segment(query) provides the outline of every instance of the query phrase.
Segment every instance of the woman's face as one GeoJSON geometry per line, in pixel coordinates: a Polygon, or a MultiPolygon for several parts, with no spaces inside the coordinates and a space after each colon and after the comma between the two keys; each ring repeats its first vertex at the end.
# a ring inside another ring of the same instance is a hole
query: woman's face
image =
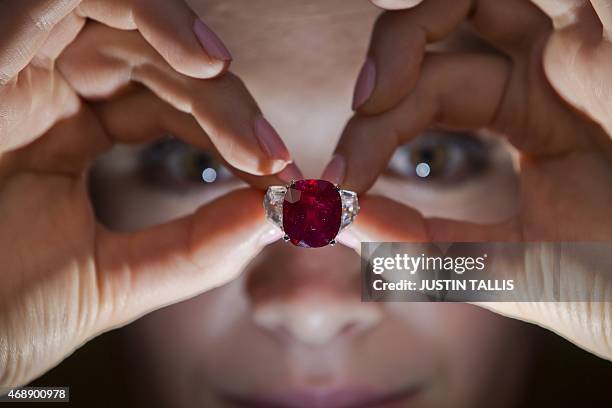
{"type": "MultiPolygon", "coordinates": [[[[135,354],[145,359],[156,396],[173,406],[322,407],[466,407],[491,406],[491,398],[510,403],[518,387],[526,344],[522,325],[469,305],[422,303],[360,303],[359,255],[341,245],[319,249],[304,249],[280,242],[268,246],[249,266],[240,278],[225,286],[154,313],[140,320],[131,330],[135,354]]],[[[307,178],[319,177],[349,116],[353,85],[366,51],[369,33],[378,11],[366,1],[239,0],[193,1],[194,5],[228,45],[235,58],[232,70],[242,77],[267,116],[281,134],[307,178]]],[[[432,131],[398,150],[373,190],[419,209],[424,214],[484,222],[504,219],[515,207],[517,186],[509,152],[497,139],[483,135],[432,131]],[[425,178],[416,175],[415,166],[424,161],[431,171],[425,178]]],[[[198,151],[172,138],[148,146],[116,148],[99,162],[93,177],[96,204],[103,222],[118,230],[140,229],[189,213],[204,203],[242,184],[206,152],[198,151]],[[216,171],[216,181],[204,182],[201,172],[209,167],[216,171]]]]}

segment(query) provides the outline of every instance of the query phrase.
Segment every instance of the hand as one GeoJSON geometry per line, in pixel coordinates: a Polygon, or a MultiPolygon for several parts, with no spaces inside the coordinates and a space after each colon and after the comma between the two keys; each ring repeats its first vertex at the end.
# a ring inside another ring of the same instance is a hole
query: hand
{"type": "Polygon", "coordinates": [[[0,364],[0,388],[11,388],[28,382],[56,364],[90,338],[102,332],[124,324],[152,310],[214,288],[236,277],[265,244],[280,236],[264,219],[261,192],[240,189],[211,203],[190,216],[144,231],[127,234],[114,233],[97,224],[88,193],[87,170],[95,157],[117,143],[138,143],[171,133],[199,147],[214,147],[227,162],[254,175],[276,173],[291,160],[280,138],[266,122],[244,85],[230,73],[220,76],[230,63],[218,47],[206,53],[193,30],[195,15],[183,2],[78,1],[8,1],[0,20],[0,69],[4,82],[0,89],[0,182],[0,364]],[[127,31],[123,31],[90,21],[85,25],[84,15],[127,31]]]}
{"type": "MultiPolygon", "coordinates": [[[[564,100],[583,112],[602,125],[610,136],[612,132],[612,84],[609,79],[612,62],[612,3],[608,0],[531,0],[535,4],[552,19],[554,29],[547,41],[542,60],[547,78],[555,89],[561,94],[564,100]]],[[[425,0],[370,0],[383,9],[393,10],[413,8],[425,0]]],[[[468,7],[479,7],[480,0],[473,0],[468,7]]],[[[462,7],[468,3],[460,2],[462,7]]]]}
{"type": "MultiPolygon", "coordinates": [[[[481,225],[455,220],[429,219],[402,205],[380,197],[365,197],[362,201],[362,212],[353,229],[354,234],[363,241],[611,241],[612,225],[609,215],[612,192],[611,150],[610,136],[597,124],[579,112],[553,89],[552,60],[547,60],[545,71],[542,67],[543,58],[548,56],[556,36],[550,18],[530,2],[515,0],[500,2],[494,0],[462,1],[426,0],[414,8],[383,13],[375,26],[368,58],[356,89],[356,114],[349,122],[336,149],[336,156],[326,174],[348,188],[363,192],[369,188],[386,165],[396,147],[412,139],[431,126],[476,130],[482,129],[506,137],[519,153],[521,207],[513,218],[497,225],[481,225]],[[496,47],[497,51],[469,53],[457,48],[442,53],[426,51],[426,44],[450,36],[463,21],[468,21],[480,37],[496,47]]],[[[481,305],[495,311],[548,327],[594,353],[612,359],[610,308],[610,303],[593,301],[598,283],[588,269],[576,266],[573,272],[582,277],[584,302],[547,303],[490,303],[481,305]]],[[[588,70],[592,73],[610,71],[601,58],[588,61],[588,70]]],[[[575,84],[587,90],[596,83],[588,79],[575,78],[575,84]]],[[[545,279],[552,271],[539,268],[530,272],[545,279]]],[[[605,120],[593,110],[588,112],[604,124],[605,120]]],[[[583,95],[596,94],[599,88],[594,87],[583,95]]],[[[610,288],[610,279],[608,275],[603,288],[610,288]]]]}
{"type": "MultiPolygon", "coordinates": [[[[128,55],[114,55],[117,59],[115,68],[122,67],[122,79],[113,84],[103,78],[97,78],[109,88],[97,90],[110,92],[122,86],[127,79],[133,78],[135,82],[152,81],[150,77],[160,73],[173,71],[175,84],[183,81],[183,92],[190,85],[184,78],[210,79],[222,74],[229,66],[231,56],[219,39],[194,13],[183,1],[147,0],[54,0],[33,0],[24,5],[22,1],[13,0],[3,3],[4,11],[0,28],[0,111],[8,113],[0,116],[0,149],[6,151],[24,146],[40,136],[59,120],[72,114],[79,106],[79,98],[58,69],[55,62],[66,46],[70,44],[85,24],[85,17],[115,28],[130,30],[138,29],[138,33],[157,51],[149,60],[139,61],[128,55]],[[45,112],[32,118],[31,113],[45,112]],[[150,63],[164,60],[164,65],[150,63]]],[[[218,100],[216,110],[200,108],[194,115],[224,158],[236,169],[256,175],[279,173],[291,159],[281,139],[261,116],[256,105],[250,97],[245,107],[230,98],[224,101],[218,100]],[[234,109],[232,120],[222,120],[223,116],[210,120],[216,114],[227,115],[234,109]]],[[[224,86],[223,81],[212,81],[206,90],[209,98],[194,92],[167,95],[180,98],[171,102],[177,109],[189,113],[196,107],[212,104],[210,94],[224,86]]],[[[234,84],[240,93],[248,95],[242,84],[234,84]]],[[[163,98],[166,88],[151,89],[163,98]]],[[[91,87],[99,85],[95,78],[80,79],[92,82],[91,87]]],[[[171,90],[176,93],[180,90],[176,86],[171,90]]],[[[106,49],[110,54],[117,51],[106,49]]]]}

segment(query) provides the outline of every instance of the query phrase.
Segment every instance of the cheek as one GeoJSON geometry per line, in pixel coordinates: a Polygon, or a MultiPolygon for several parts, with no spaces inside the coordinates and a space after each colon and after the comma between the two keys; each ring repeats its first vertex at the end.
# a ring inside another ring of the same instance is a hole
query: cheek
{"type": "Polygon", "coordinates": [[[201,206],[244,185],[241,181],[234,179],[217,184],[182,192],[170,191],[161,187],[147,185],[143,181],[135,164],[131,163],[122,167],[120,159],[111,155],[108,159],[98,164],[91,175],[91,183],[96,212],[100,222],[109,228],[116,231],[136,231],[166,222],[192,213],[201,206]]]}
{"type": "Polygon", "coordinates": [[[429,347],[436,352],[436,356],[440,364],[437,380],[438,387],[432,399],[441,399],[452,398],[456,407],[469,406],[478,406],[487,395],[483,390],[498,389],[501,396],[507,391],[509,400],[517,387],[528,356],[529,340],[525,324],[492,313],[472,305],[444,303],[389,303],[389,311],[404,321],[409,328],[418,332],[421,337],[429,339],[429,347]]]}
{"type": "MultiPolygon", "coordinates": [[[[287,378],[284,350],[271,337],[255,327],[249,312],[251,305],[245,294],[243,278],[192,299],[155,312],[135,324],[146,345],[139,351],[152,367],[152,374],[156,383],[163,385],[163,393],[183,393],[188,401],[188,406],[193,406],[193,401],[202,401],[221,391],[230,392],[244,392],[252,389],[265,388],[271,384],[282,384],[287,378]]],[[[217,406],[211,403],[203,406],[217,406]]]]}
{"type": "MultiPolygon", "coordinates": [[[[194,298],[159,310],[144,317],[138,321],[130,328],[129,339],[133,352],[146,363],[148,370],[142,373],[145,377],[150,377],[164,398],[168,397],[172,401],[179,395],[186,401],[184,406],[192,406],[194,401],[209,397],[214,394],[214,389],[227,389],[234,379],[233,373],[240,373],[245,361],[240,350],[253,350],[254,344],[244,344],[245,339],[251,339],[247,316],[248,302],[242,294],[242,288],[239,282],[235,281],[227,285],[194,298]]],[[[251,373],[253,378],[257,378],[257,373],[251,373]]],[[[258,367],[266,367],[263,361],[258,367]]]]}
{"type": "Polygon", "coordinates": [[[155,312],[144,318],[141,325],[147,332],[149,341],[154,348],[167,351],[177,352],[182,362],[187,364],[195,358],[200,358],[214,354],[215,348],[222,342],[227,340],[229,334],[244,322],[249,306],[244,294],[240,279],[218,289],[213,290],[189,300],[178,303],[155,312]]]}
{"type": "Polygon", "coordinates": [[[467,361],[471,360],[480,361],[512,344],[515,339],[521,336],[522,323],[497,315],[476,306],[456,303],[405,303],[388,303],[388,311],[406,324],[411,329],[430,339],[433,344],[446,354],[450,356],[462,356],[461,360],[467,361]]]}

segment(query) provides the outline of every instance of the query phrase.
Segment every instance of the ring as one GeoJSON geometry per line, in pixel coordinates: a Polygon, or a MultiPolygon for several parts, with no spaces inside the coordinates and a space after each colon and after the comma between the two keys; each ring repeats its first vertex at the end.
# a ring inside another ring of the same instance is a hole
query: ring
{"type": "Polygon", "coordinates": [[[309,179],[305,180],[292,181],[288,186],[270,186],[267,190],[263,203],[267,218],[285,233],[284,240],[300,247],[316,248],[335,244],[336,236],[353,222],[359,211],[357,194],[352,191],[342,190],[339,186],[324,180],[309,179]]]}

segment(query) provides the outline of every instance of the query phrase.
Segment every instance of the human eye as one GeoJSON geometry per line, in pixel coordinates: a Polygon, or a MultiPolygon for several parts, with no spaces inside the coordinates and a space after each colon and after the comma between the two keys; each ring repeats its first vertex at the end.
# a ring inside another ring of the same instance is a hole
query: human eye
{"type": "Polygon", "coordinates": [[[484,140],[472,134],[466,133],[439,131],[428,131],[411,142],[399,147],[392,157],[385,173],[388,176],[404,180],[429,182],[441,184],[448,183],[457,184],[482,174],[489,168],[490,145],[484,140]]]}
{"type": "Polygon", "coordinates": [[[176,138],[166,137],[146,147],[138,155],[138,169],[143,182],[149,186],[175,190],[190,190],[213,184],[219,184],[233,177],[230,171],[210,152],[198,149],[176,138]]]}

